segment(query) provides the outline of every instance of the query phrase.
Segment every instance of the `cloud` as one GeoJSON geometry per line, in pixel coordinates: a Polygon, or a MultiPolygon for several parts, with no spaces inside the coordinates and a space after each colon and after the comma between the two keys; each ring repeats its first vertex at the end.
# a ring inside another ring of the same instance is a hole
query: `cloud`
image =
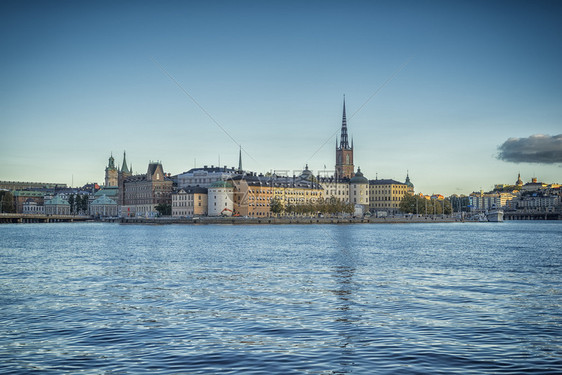
{"type": "Polygon", "coordinates": [[[524,162],[529,163],[536,163],[547,164],[562,163],[562,134],[552,136],[548,135],[536,134],[526,138],[510,138],[498,147],[499,152],[497,158],[504,161],[518,163],[524,162]]]}

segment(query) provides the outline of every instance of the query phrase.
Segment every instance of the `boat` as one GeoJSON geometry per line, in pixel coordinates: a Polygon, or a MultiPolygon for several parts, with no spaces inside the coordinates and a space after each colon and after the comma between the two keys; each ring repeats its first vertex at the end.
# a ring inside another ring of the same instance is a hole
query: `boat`
{"type": "Polygon", "coordinates": [[[504,213],[502,209],[491,209],[486,215],[487,218],[489,222],[503,222],[504,213]]]}

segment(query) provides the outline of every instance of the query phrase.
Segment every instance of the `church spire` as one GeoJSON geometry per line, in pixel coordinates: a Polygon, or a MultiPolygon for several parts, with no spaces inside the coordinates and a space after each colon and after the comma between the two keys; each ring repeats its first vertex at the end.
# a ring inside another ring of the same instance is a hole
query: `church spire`
{"type": "Polygon", "coordinates": [[[240,145],[239,154],[239,162],[238,171],[241,172],[242,172],[243,168],[242,170],[242,158],[241,147],[240,145]]]}
{"type": "Polygon", "coordinates": [[[130,173],[130,172],[127,166],[126,161],[126,154],[124,150],[123,162],[121,170],[122,173],[130,173]]]}
{"type": "Polygon", "coordinates": [[[345,103],[345,96],[344,94],[343,105],[342,126],[341,131],[340,144],[340,148],[343,149],[347,149],[351,148],[349,146],[347,128],[346,112],[345,103]]]}

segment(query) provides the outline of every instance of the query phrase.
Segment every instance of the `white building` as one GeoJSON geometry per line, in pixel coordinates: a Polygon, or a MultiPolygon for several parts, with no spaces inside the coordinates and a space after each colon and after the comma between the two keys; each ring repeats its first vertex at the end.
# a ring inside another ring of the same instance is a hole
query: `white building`
{"type": "Polygon", "coordinates": [[[69,202],[57,195],[52,200],[45,201],[44,206],[45,210],[45,214],[50,215],[70,215],[70,206],[69,202]]]}
{"type": "Polygon", "coordinates": [[[234,207],[234,187],[231,182],[219,181],[215,181],[208,189],[208,216],[228,216],[232,215],[234,207]]]}
{"type": "Polygon", "coordinates": [[[113,217],[118,216],[118,207],[117,202],[111,199],[104,195],[97,198],[90,203],[89,212],[90,216],[105,217],[113,217]]]}
{"type": "Polygon", "coordinates": [[[44,214],[45,210],[43,205],[39,205],[37,202],[30,198],[28,198],[23,204],[22,213],[25,214],[44,214]]]}
{"type": "Polygon", "coordinates": [[[237,171],[233,168],[211,166],[211,167],[204,166],[203,168],[195,168],[174,177],[177,182],[177,186],[180,188],[191,186],[208,187],[216,181],[224,181],[237,174],[237,171]]]}
{"type": "Polygon", "coordinates": [[[351,178],[349,186],[349,202],[354,204],[363,206],[363,212],[369,211],[369,179],[365,178],[359,167],[357,172],[353,178],[351,178]]]}

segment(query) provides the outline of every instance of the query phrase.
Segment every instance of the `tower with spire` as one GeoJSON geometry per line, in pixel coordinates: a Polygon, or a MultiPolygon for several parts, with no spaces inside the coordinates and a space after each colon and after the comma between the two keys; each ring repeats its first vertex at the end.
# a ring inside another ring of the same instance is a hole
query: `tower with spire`
{"type": "Polygon", "coordinates": [[[345,96],[344,94],[343,107],[343,111],[341,132],[339,144],[336,136],[336,163],[335,167],[336,171],[336,179],[340,179],[345,178],[349,179],[354,177],[353,144],[353,140],[351,140],[351,146],[348,139],[348,134],[345,103],[345,96]]]}
{"type": "Polygon", "coordinates": [[[118,186],[118,170],[115,166],[115,161],[112,155],[112,153],[109,159],[108,164],[108,165],[105,170],[105,181],[104,186],[107,187],[113,187],[118,186]]]}
{"type": "Polygon", "coordinates": [[[119,189],[118,202],[119,205],[123,205],[124,199],[124,182],[128,177],[132,176],[132,165],[130,169],[127,165],[126,158],[126,152],[124,151],[123,157],[123,161],[122,166],[118,173],[118,185],[119,189]]]}
{"type": "Polygon", "coordinates": [[[240,145],[239,154],[239,159],[238,172],[241,173],[243,172],[242,163],[242,158],[241,147],[240,145]]]}

